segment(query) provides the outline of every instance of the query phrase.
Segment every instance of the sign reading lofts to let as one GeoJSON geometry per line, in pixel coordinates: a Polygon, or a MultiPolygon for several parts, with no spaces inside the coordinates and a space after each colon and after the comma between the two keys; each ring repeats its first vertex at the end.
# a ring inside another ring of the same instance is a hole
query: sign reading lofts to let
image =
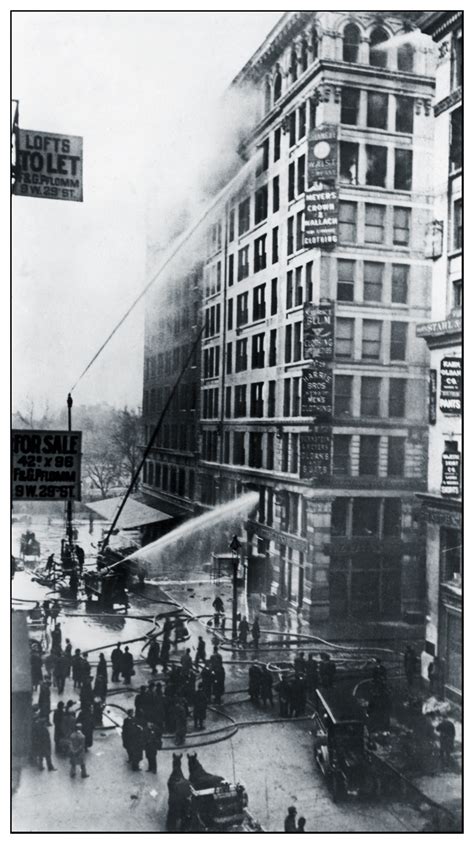
{"type": "Polygon", "coordinates": [[[83,202],[83,139],[79,136],[69,136],[24,129],[17,129],[16,176],[13,191],[14,195],[83,202]]]}

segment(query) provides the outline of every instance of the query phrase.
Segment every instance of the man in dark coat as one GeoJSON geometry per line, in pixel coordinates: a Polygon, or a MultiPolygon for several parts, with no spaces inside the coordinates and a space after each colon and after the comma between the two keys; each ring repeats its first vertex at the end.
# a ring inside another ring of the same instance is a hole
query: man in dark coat
{"type": "Polygon", "coordinates": [[[64,702],[59,700],[57,707],[54,711],[53,715],[54,733],[54,739],[55,751],[56,753],[60,752],[60,745],[64,735],[63,729],[64,725],[64,702]]]}
{"type": "Polygon", "coordinates": [[[129,650],[128,646],[125,646],[125,649],[122,655],[121,666],[121,674],[124,678],[124,684],[130,685],[132,676],[135,672],[134,673],[133,661],[133,657],[129,650]]]}
{"type": "Polygon", "coordinates": [[[245,648],[247,644],[247,639],[250,628],[247,620],[245,615],[239,623],[238,628],[239,637],[238,638],[240,644],[245,648]]]}
{"type": "Polygon", "coordinates": [[[122,726],[122,742],[123,746],[127,752],[128,756],[128,760],[130,763],[132,759],[131,755],[132,739],[134,732],[134,713],[132,708],[127,711],[127,716],[124,720],[122,726]]]}
{"type": "Polygon", "coordinates": [[[194,722],[194,726],[196,730],[203,730],[207,712],[207,698],[203,688],[203,683],[199,681],[197,690],[194,696],[193,712],[194,722]]]}
{"type": "Polygon", "coordinates": [[[290,713],[289,709],[290,705],[290,701],[291,687],[289,681],[287,677],[283,676],[276,686],[278,693],[279,699],[280,717],[288,717],[290,713]]]}
{"type": "Polygon", "coordinates": [[[166,673],[168,665],[170,650],[171,644],[170,646],[170,641],[168,637],[165,637],[162,643],[160,656],[160,660],[164,673],[166,673]]]}
{"type": "Polygon", "coordinates": [[[80,664],[81,680],[82,685],[87,679],[91,680],[91,666],[88,660],[88,653],[83,653],[80,664]]]}
{"type": "Polygon", "coordinates": [[[408,644],[405,649],[404,656],[404,669],[408,687],[410,690],[413,684],[416,673],[417,667],[417,657],[415,652],[412,646],[408,644]]]}
{"type": "Polygon", "coordinates": [[[81,685],[82,681],[82,657],[80,649],[75,649],[74,655],[72,658],[72,667],[73,687],[78,689],[81,685]]]}
{"type": "Polygon", "coordinates": [[[111,653],[112,675],[111,682],[119,682],[119,677],[120,673],[123,654],[120,647],[120,644],[118,643],[111,653]]]}
{"type": "Polygon", "coordinates": [[[41,655],[36,651],[32,650],[30,658],[31,662],[31,676],[32,682],[33,690],[34,692],[43,681],[42,662],[41,655]]]}
{"type": "Polygon", "coordinates": [[[140,688],[139,692],[135,697],[135,718],[138,720],[144,720],[144,710],[146,706],[146,687],[142,685],[140,688]]]}
{"type": "Polygon", "coordinates": [[[218,650],[217,644],[213,649],[213,653],[210,658],[209,663],[210,670],[213,671],[217,668],[221,667],[223,663],[222,658],[218,650]]]}
{"type": "Polygon", "coordinates": [[[51,651],[57,654],[61,653],[62,633],[60,624],[57,624],[55,628],[51,632],[51,651]]]}
{"type": "Polygon", "coordinates": [[[213,684],[212,688],[214,696],[215,703],[220,704],[225,690],[225,671],[222,664],[212,672],[213,676],[213,684]]]}
{"type": "Polygon", "coordinates": [[[372,672],[372,678],[374,683],[380,685],[385,685],[387,678],[387,671],[380,658],[377,658],[374,666],[372,672]]]}
{"type": "Polygon", "coordinates": [[[54,669],[54,676],[59,696],[64,692],[65,681],[68,671],[68,661],[64,653],[59,653],[56,659],[54,669]]]}
{"type": "Polygon", "coordinates": [[[296,832],[296,820],[297,810],[293,805],[288,808],[288,813],[284,823],[284,832],[296,832]]]}
{"type": "Polygon", "coordinates": [[[94,721],[94,717],[91,705],[82,705],[76,723],[80,724],[82,733],[83,733],[85,740],[85,746],[86,750],[93,745],[94,721]]]}
{"type": "Polygon", "coordinates": [[[197,648],[195,658],[195,665],[197,668],[200,662],[206,663],[206,647],[205,642],[202,636],[199,635],[197,648]]]}
{"type": "Polygon", "coordinates": [[[51,681],[48,675],[40,685],[38,703],[39,713],[41,717],[45,719],[48,724],[51,710],[51,681]]]}
{"type": "Polygon", "coordinates": [[[76,555],[77,557],[79,570],[80,574],[82,574],[84,566],[85,557],[85,553],[83,549],[78,545],[76,544],[75,549],[76,555]]]}
{"type": "Polygon", "coordinates": [[[254,648],[257,649],[259,648],[260,628],[258,616],[256,616],[253,622],[251,632],[253,643],[254,648]]]}
{"type": "Polygon", "coordinates": [[[307,664],[304,656],[304,652],[299,652],[297,656],[294,661],[294,669],[296,674],[305,675],[306,671],[307,664]]]}
{"type": "Polygon", "coordinates": [[[94,694],[91,683],[91,678],[87,677],[82,684],[80,694],[80,700],[82,708],[92,705],[94,698],[94,694]]]}
{"type": "Polygon", "coordinates": [[[148,764],[148,772],[157,773],[157,751],[162,747],[161,737],[152,723],[148,722],[144,727],[143,733],[144,749],[148,764]]]}
{"type": "Polygon", "coordinates": [[[187,708],[186,701],[182,698],[177,698],[175,705],[175,718],[176,722],[175,735],[175,741],[176,745],[180,745],[184,743],[187,730],[187,708]]]}
{"type": "Polygon", "coordinates": [[[261,684],[262,678],[260,666],[255,661],[249,668],[248,674],[249,676],[249,683],[248,688],[250,699],[252,702],[258,705],[260,700],[261,684]]]}
{"type": "Polygon", "coordinates": [[[314,659],[312,654],[308,654],[308,660],[306,666],[307,688],[310,697],[313,697],[316,688],[318,684],[319,677],[318,676],[318,667],[316,662],[314,659]]]}
{"type": "Polygon", "coordinates": [[[332,662],[330,655],[324,652],[321,656],[321,661],[319,665],[319,674],[321,686],[324,688],[331,688],[334,682],[336,670],[336,666],[334,662],[332,662]]]}
{"type": "Polygon", "coordinates": [[[153,675],[157,674],[157,666],[160,660],[160,647],[156,639],[153,639],[149,646],[147,657],[147,663],[151,669],[153,675]]]}
{"type": "Polygon", "coordinates": [[[435,730],[439,733],[440,739],[440,760],[442,765],[449,767],[451,759],[451,755],[454,749],[455,731],[455,727],[452,721],[448,719],[447,715],[444,715],[435,730]]]}
{"type": "Polygon", "coordinates": [[[33,742],[34,752],[39,770],[44,770],[43,760],[46,760],[48,771],[54,771],[56,770],[52,763],[51,756],[51,741],[46,719],[40,717],[40,718],[33,720],[34,730],[33,742]]]}
{"type": "Polygon", "coordinates": [[[67,665],[67,672],[66,677],[68,678],[70,677],[72,662],[72,644],[68,638],[66,638],[65,642],[64,655],[66,659],[67,665]]]}
{"type": "Polygon", "coordinates": [[[260,692],[262,703],[266,708],[267,700],[273,707],[273,694],[272,690],[273,686],[273,677],[271,671],[269,671],[267,667],[263,666],[261,669],[261,683],[260,692]]]}
{"type": "Polygon", "coordinates": [[[213,676],[211,671],[207,664],[205,664],[201,672],[200,679],[202,683],[203,690],[205,694],[208,703],[211,701],[212,691],[213,676]]]}

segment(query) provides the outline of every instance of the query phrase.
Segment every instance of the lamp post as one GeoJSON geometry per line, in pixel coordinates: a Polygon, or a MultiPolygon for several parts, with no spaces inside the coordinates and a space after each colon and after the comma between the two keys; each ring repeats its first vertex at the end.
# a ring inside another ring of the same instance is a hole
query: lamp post
{"type": "Polygon", "coordinates": [[[233,588],[232,595],[232,635],[233,639],[237,639],[237,576],[239,559],[238,552],[241,547],[241,544],[235,534],[229,546],[234,555],[233,562],[233,577],[232,584],[233,588]]]}

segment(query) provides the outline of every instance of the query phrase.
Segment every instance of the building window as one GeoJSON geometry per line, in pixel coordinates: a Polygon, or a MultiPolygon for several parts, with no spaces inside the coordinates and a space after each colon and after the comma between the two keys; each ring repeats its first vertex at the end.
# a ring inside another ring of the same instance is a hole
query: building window
{"type": "Polygon", "coordinates": [[[242,293],[237,298],[237,327],[240,327],[248,322],[248,293],[242,293]]]}
{"type": "Polygon", "coordinates": [[[343,39],[343,61],[347,62],[358,63],[359,57],[360,33],[358,27],[353,24],[349,24],[344,28],[343,39]]]}
{"type": "Polygon", "coordinates": [[[333,438],[333,474],[337,476],[346,476],[351,474],[350,454],[351,436],[347,435],[335,435],[333,438]]]}
{"type": "Polygon", "coordinates": [[[454,90],[462,86],[463,78],[463,37],[462,30],[460,29],[453,33],[451,48],[451,86],[454,90]]]}
{"type": "Polygon", "coordinates": [[[298,212],[296,219],[296,228],[297,226],[296,235],[296,249],[299,250],[303,248],[304,236],[304,211],[300,211],[302,212],[298,212]]]}
{"type": "Polygon", "coordinates": [[[261,468],[262,464],[262,440],[263,434],[258,432],[250,432],[249,437],[249,466],[256,468],[261,468]]]}
{"type": "Polygon", "coordinates": [[[272,207],[273,213],[278,212],[280,205],[279,176],[274,177],[272,182],[273,194],[272,207]]]}
{"type": "Polygon", "coordinates": [[[339,143],[340,161],[340,179],[341,183],[350,184],[358,184],[358,144],[344,141],[339,143]]]}
{"type": "Polygon", "coordinates": [[[380,27],[378,27],[373,30],[370,37],[369,64],[376,67],[386,67],[387,63],[387,50],[381,46],[388,38],[387,32],[380,27]]]}
{"type": "Polygon", "coordinates": [[[241,339],[237,340],[236,347],[236,360],[235,369],[236,373],[247,370],[247,339],[241,339]]]}
{"type": "Polygon", "coordinates": [[[286,306],[287,310],[293,308],[293,271],[291,270],[287,272],[286,297],[286,306]]]}
{"type": "Polygon", "coordinates": [[[397,66],[398,70],[405,72],[413,72],[414,64],[414,47],[410,44],[402,44],[397,50],[397,66]]]}
{"type": "Polygon", "coordinates": [[[265,313],[266,309],[265,304],[265,285],[263,284],[254,288],[253,295],[253,322],[265,318],[265,313]]]}
{"type": "Polygon", "coordinates": [[[268,389],[267,412],[267,416],[272,419],[275,415],[276,403],[276,380],[272,380],[268,382],[268,389]]]}
{"type": "Polygon", "coordinates": [[[359,468],[359,476],[378,476],[379,456],[379,452],[380,436],[362,435],[360,439],[359,468]]]}
{"type": "Polygon", "coordinates": [[[298,72],[298,60],[295,48],[293,48],[291,52],[290,63],[290,78],[292,84],[297,80],[298,72]]]}
{"type": "Polygon", "coordinates": [[[294,200],[295,196],[295,162],[290,162],[288,169],[288,201],[294,200]]]}
{"type": "Polygon", "coordinates": [[[394,186],[395,190],[410,191],[412,188],[412,150],[404,149],[395,149],[395,163],[394,186]]]}
{"type": "Polygon", "coordinates": [[[335,375],[334,398],[334,412],[335,416],[352,416],[352,403],[353,381],[353,377],[346,375],[335,375]]]}
{"type": "Polygon", "coordinates": [[[281,129],[277,128],[274,133],[274,162],[276,162],[280,159],[281,151],[281,129]]]}
{"type": "Polygon", "coordinates": [[[340,301],[354,301],[354,288],[355,260],[338,259],[337,262],[338,277],[337,288],[337,299],[340,301]]]}
{"type": "Polygon", "coordinates": [[[453,282],[452,289],[453,287],[453,308],[462,308],[462,280],[458,280],[453,282]]]}
{"type": "Polygon", "coordinates": [[[299,443],[299,435],[291,433],[290,442],[290,465],[289,469],[290,473],[295,474],[298,472],[299,443]]]}
{"type": "Polygon", "coordinates": [[[306,287],[306,301],[311,302],[313,298],[313,285],[312,278],[313,262],[311,261],[306,264],[306,279],[305,283],[306,287]]]}
{"type": "Polygon", "coordinates": [[[232,414],[232,410],[231,406],[232,400],[232,387],[228,386],[225,391],[225,414],[226,418],[230,418],[232,414]]]}
{"type": "Polygon", "coordinates": [[[391,378],[389,381],[389,418],[401,418],[405,417],[406,385],[406,380],[399,378],[391,378]]]}
{"type": "Polygon", "coordinates": [[[341,93],[341,123],[349,125],[357,125],[359,117],[360,95],[360,90],[355,88],[343,87],[341,93]]]}
{"type": "Polygon", "coordinates": [[[289,122],[289,147],[294,146],[296,142],[296,111],[293,111],[289,116],[288,120],[289,122]]]}
{"type": "Polygon", "coordinates": [[[303,295],[302,272],[303,267],[298,267],[295,271],[295,292],[294,300],[295,307],[300,307],[303,303],[303,295]]]}
{"type": "Polygon", "coordinates": [[[462,234],[463,230],[462,221],[462,198],[454,201],[453,210],[453,249],[458,250],[462,249],[462,234]]]}
{"type": "Polygon", "coordinates": [[[265,334],[261,333],[253,336],[252,339],[252,369],[260,368],[264,368],[264,344],[265,334]]]}
{"type": "Polygon", "coordinates": [[[245,465],[245,432],[235,431],[233,435],[233,463],[237,465],[245,465]]]}
{"type": "Polygon", "coordinates": [[[380,262],[364,262],[364,301],[382,302],[383,275],[384,265],[380,262]]]}
{"type": "Polygon", "coordinates": [[[230,433],[227,429],[224,433],[224,449],[223,460],[227,465],[230,461],[230,433]]]}
{"type": "Polygon", "coordinates": [[[264,113],[266,114],[270,110],[271,104],[271,87],[270,82],[266,78],[264,86],[264,113]]]}
{"type": "Polygon", "coordinates": [[[232,362],[233,348],[232,350],[233,345],[231,341],[227,343],[226,358],[226,373],[228,374],[232,374],[232,362]]]}
{"type": "Polygon", "coordinates": [[[293,336],[294,340],[293,357],[293,361],[299,361],[302,357],[302,322],[298,322],[293,324],[293,336]]]}
{"type": "Polygon", "coordinates": [[[337,498],[332,502],[331,515],[331,534],[334,536],[346,536],[348,533],[348,527],[350,503],[350,499],[344,498],[337,498]]]}
{"type": "Polygon", "coordinates": [[[387,148],[368,144],[366,147],[367,164],[365,180],[366,185],[382,187],[386,187],[387,155],[387,148]]]}
{"type": "Polygon", "coordinates": [[[394,216],[393,231],[393,241],[394,245],[409,246],[410,234],[411,209],[403,207],[394,207],[393,212],[394,216]]]}
{"type": "Polygon", "coordinates": [[[264,185],[255,192],[255,223],[256,225],[262,221],[267,218],[268,210],[268,189],[267,185],[264,185]]]}
{"type": "Polygon", "coordinates": [[[238,230],[239,236],[246,232],[250,227],[250,198],[248,198],[239,204],[238,213],[238,230]]]}
{"type": "Polygon", "coordinates": [[[233,324],[233,304],[234,300],[231,298],[228,299],[227,312],[227,326],[228,330],[232,330],[233,324]]]}
{"type": "Polygon", "coordinates": [[[298,158],[297,163],[297,194],[300,195],[305,192],[305,167],[306,157],[304,154],[298,158]]]}
{"type": "Polygon", "coordinates": [[[462,106],[451,112],[450,119],[450,156],[449,160],[450,166],[450,172],[462,168],[462,152],[463,128],[462,124],[463,120],[463,113],[462,106]]]}
{"type": "Polygon", "coordinates": [[[378,93],[380,92],[368,91],[367,108],[367,126],[371,128],[386,130],[388,122],[388,94],[378,93]]]}
{"type": "Polygon", "coordinates": [[[255,273],[266,268],[266,234],[254,240],[254,271],[255,273]]]}
{"type": "Polygon", "coordinates": [[[387,474],[389,477],[396,476],[404,476],[405,445],[405,439],[402,437],[390,437],[388,439],[388,455],[387,474]]]}
{"type": "Polygon", "coordinates": [[[392,303],[402,304],[406,304],[408,300],[408,281],[409,265],[400,265],[394,264],[392,267],[392,274],[391,297],[392,303]]]}
{"type": "Polygon", "coordinates": [[[306,102],[300,106],[298,111],[299,121],[299,125],[298,138],[301,139],[305,136],[306,132],[306,102]]]}
{"type": "Polygon", "coordinates": [[[249,246],[246,246],[238,251],[238,274],[237,276],[239,282],[240,281],[248,277],[249,273],[249,246]]]}
{"type": "Polygon", "coordinates": [[[275,366],[277,362],[277,329],[271,329],[270,333],[269,352],[269,361],[268,366],[275,366]]]}
{"type": "Polygon", "coordinates": [[[264,173],[267,169],[268,171],[269,163],[269,138],[264,140],[262,147],[262,169],[264,173]]]}
{"type": "Polygon", "coordinates": [[[283,417],[290,417],[291,407],[291,378],[285,378],[283,384],[283,417]]]}
{"type": "Polygon", "coordinates": [[[292,409],[292,413],[293,417],[299,417],[301,414],[301,393],[300,389],[301,383],[301,378],[292,378],[292,390],[293,394],[292,409]]]}
{"type": "Polygon", "coordinates": [[[456,529],[440,526],[440,580],[443,582],[448,582],[452,580],[455,574],[460,574],[462,560],[461,556],[462,544],[462,533],[456,529]]]}
{"type": "Polygon", "coordinates": [[[272,263],[278,263],[278,235],[279,231],[278,226],[272,229],[272,263]]]}
{"type": "MultiPolygon", "coordinates": [[[[283,433],[281,439],[281,472],[288,472],[289,443],[289,433],[283,433]]],[[[286,529],[283,526],[282,524],[282,529],[286,529]]]]}
{"type": "Polygon", "coordinates": [[[252,383],[250,393],[250,414],[252,417],[256,417],[260,418],[264,416],[263,409],[263,382],[261,383],[252,383]]]}
{"type": "Polygon", "coordinates": [[[235,408],[234,412],[236,417],[246,417],[246,385],[237,385],[235,388],[235,408]]]}
{"type": "Polygon", "coordinates": [[[398,96],[396,98],[396,107],[395,130],[396,132],[412,134],[413,132],[414,108],[414,101],[412,97],[398,96]]]}
{"type": "Polygon", "coordinates": [[[365,243],[384,243],[385,239],[385,215],[386,209],[384,205],[367,203],[365,206],[365,243]]]}
{"type": "Polygon", "coordinates": [[[233,242],[235,235],[235,210],[236,209],[232,208],[229,213],[229,242],[233,242]]]}
{"type": "Polygon", "coordinates": [[[275,103],[280,99],[282,92],[282,77],[280,72],[278,71],[275,77],[273,89],[273,98],[275,103]]]}
{"type": "Polygon", "coordinates": [[[336,358],[352,358],[354,349],[354,319],[350,318],[336,318],[335,349],[336,358]]]}
{"type": "Polygon", "coordinates": [[[380,417],[380,402],[381,378],[367,377],[362,377],[361,382],[361,416],[380,417]]]}
{"type": "Polygon", "coordinates": [[[289,255],[294,252],[294,220],[293,216],[288,218],[287,241],[287,254],[289,255]]]}
{"type": "Polygon", "coordinates": [[[363,320],[362,331],[362,359],[371,360],[380,360],[381,342],[381,336],[382,322],[374,320],[363,320]]]}
{"type": "Polygon", "coordinates": [[[271,281],[271,315],[275,315],[278,310],[278,279],[274,277],[271,281]]]}
{"type": "MultiPolygon", "coordinates": [[[[266,468],[270,470],[274,468],[274,432],[267,432],[267,447],[266,464],[266,468]]],[[[273,492],[270,489],[268,493],[273,492]]],[[[268,523],[271,524],[270,520],[268,523]]]]}
{"type": "Polygon", "coordinates": [[[339,206],[339,236],[341,241],[355,243],[357,239],[357,202],[340,201],[339,206]]]}
{"type": "Polygon", "coordinates": [[[400,322],[392,321],[391,327],[390,359],[404,361],[406,358],[407,332],[407,322],[400,322]]]}
{"type": "Polygon", "coordinates": [[[290,324],[285,326],[285,363],[291,363],[292,343],[292,325],[290,324]]]}
{"type": "Polygon", "coordinates": [[[231,254],[228,259],[228,284],[229,286],[233,286],[234,282],[234,256],[235,255],[231,254]]]}

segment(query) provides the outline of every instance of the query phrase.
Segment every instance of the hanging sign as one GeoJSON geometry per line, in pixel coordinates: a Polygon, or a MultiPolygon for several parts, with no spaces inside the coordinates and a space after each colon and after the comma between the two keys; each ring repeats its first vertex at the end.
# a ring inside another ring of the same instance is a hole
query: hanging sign
{"type": "Polygon", "coordinates": [[[444,452],[442,455],[442,470],[441,495],[446,496],[460,496],[460,482],[461,456],[459,452],[444,452]]]}
{"type": "Polygon", "coordinates": [[[437,370],[433,369],[430,369],[429,376],[429,424],[436,424],[437,406],[437,370]]]}
{"type": "Polygon", "coordinates": [[[337,180],[338,165],[338,127],[335,125],[327,125],[311,130],[308,137],[308,151],[307,184],[310,185],[317,181],[328,182],[333,182],[337,180]]]}
{"type": "Polygon", "coordinates": [[[338,241],[338,222],[339,192],[336,188],[332,189],[323,189],[309,190],[305,192],[305,214],[304,247],[318,247],[326,249],[334,247],[338,241]]]}
{"type": "Polygon", "coordinates": [[[302,382],[302,416],[311,416],[317,421],[329,420],[332,415],[332,387],[333,379],[331,366],[328,362],[321,360],[317,360],[312,363],[311,367],[303,371],[302,382]]]}
{"type": "Polygon", "coordinates": [[[334,308],[332,303],[324,303],[316,304],[308,302],[304,304],[303,321],[303,354],[305,360],[309,359],[332,360],[334,353],[334,308]]]}
{"type": "Polygon", "coordinates": [[[81,456],[82,432],[66,431],[12,430],[12,500],[81,500],[81,456]]]}
{"type": "Polygon", "coordinates": [[[441,360],[440,375],[440,410],[447,415],[455,415],[461,413],[462,381],[462,360],[458,357],[446,357],[441,360]]]}
{"type": "Polygon", "coordinates": [[[300,476],[302,479],[327,480],[330,474],[331,452],[331,433],[310,432],[300,434],[300,476]]]}
{"type": "Polygon", "coordinates": [[[69,136],[24,129],[18,129],[17,136],[16,162],[15,173],[16,179],[12,190],[15,195],[83,202],[83,175],[82,171],[83,153],[83,139],[79,136],[69,136]]]}

